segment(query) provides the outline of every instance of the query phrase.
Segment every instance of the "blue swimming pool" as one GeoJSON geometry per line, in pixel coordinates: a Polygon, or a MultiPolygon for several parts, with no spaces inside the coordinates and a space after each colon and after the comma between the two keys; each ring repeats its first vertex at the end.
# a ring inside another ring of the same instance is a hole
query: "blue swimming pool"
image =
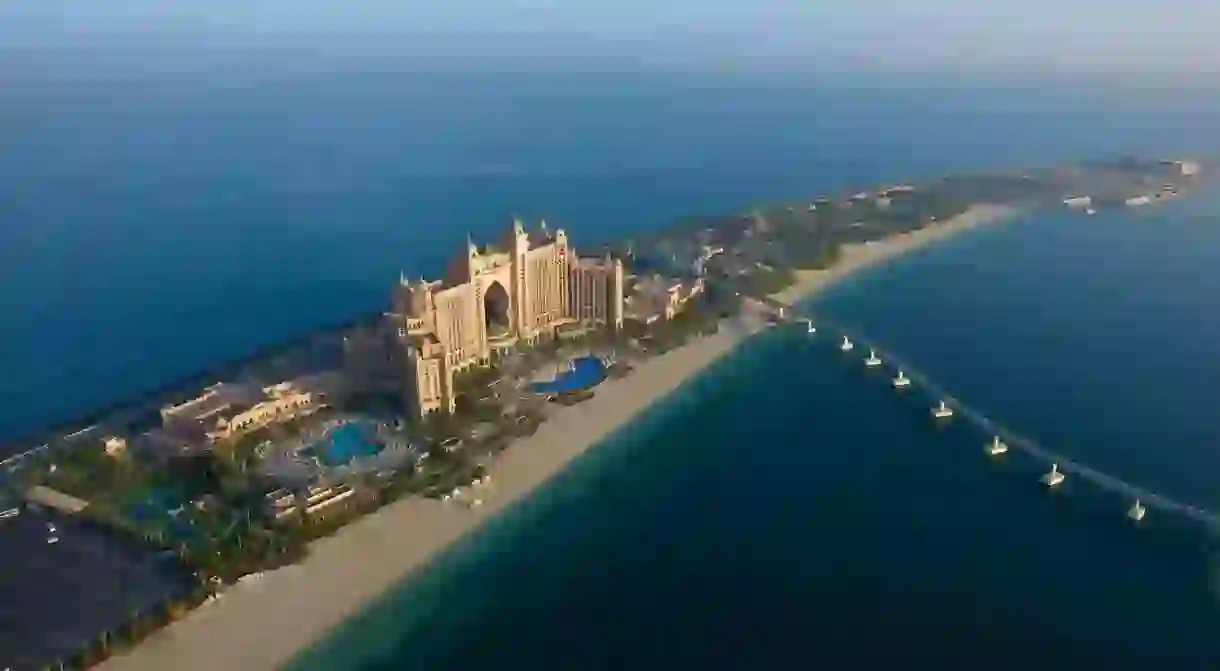
{"type": "Polygon", "coordinates": [[[532,391],[543,393],[563,393],[586,389],[596,386],[606,378],[605,366],[599,357],[583,357],[572,360],[570,369],[559,373],[554,380],[530,384],[528,388],[532,391]]]}
{"type": "Polygon", "coordinates": [[[381,449],[370,428],[355,422],[340,425],[327,431],[322,439],[305,449],[304,453],[316,457],[326,466],[333,467],[346,465],[356,458],[371,456],[377,454],[381,449]]]}

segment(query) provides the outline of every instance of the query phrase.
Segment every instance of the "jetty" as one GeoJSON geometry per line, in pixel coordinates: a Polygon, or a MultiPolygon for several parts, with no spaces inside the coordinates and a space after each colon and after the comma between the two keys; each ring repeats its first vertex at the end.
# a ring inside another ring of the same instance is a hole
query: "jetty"
{"type": "Polygon", "coordinates": [[[47,507],[68,514],[77,514],[88,506],[89,502],[69,495],[43,485],[38,485],[25,490],[24,497],[28,502],[47,507]]]}

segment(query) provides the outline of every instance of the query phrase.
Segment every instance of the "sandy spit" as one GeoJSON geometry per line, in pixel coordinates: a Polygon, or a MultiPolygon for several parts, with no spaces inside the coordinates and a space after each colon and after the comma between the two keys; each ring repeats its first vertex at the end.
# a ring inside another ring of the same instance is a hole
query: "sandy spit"
{"type": "MultiPolygon", "coordinates": [[[[424,499],[405,499],[350,524],[331,537],[315,542],[304,563],[272,572],[224,591],[221,599],[197,609],[124,654],[109,659],[98,668],[108,671],[264,671],[279,667],[426,563],[430,558],[545,482],[571,461],[733,349],[759,329],[759,321],[747,318],[745,328],[722,328],[717,335],[698,340],[647,362],[626,378],[608,381],[598,388],[595,398],[579,405],[560,409],[532,436],[516,442],[496,460],[491,470],[492,484],[481,496],[485,505],[476,509],[424,499]]],[[[1002,206],[980,205],[953,219],[913,232],[866,244],[845,246],[840,261],[831,270],[799,271],[797,284],[773,297],[793,304],[809,297],[860,270],[975,227],[1009,218],[1016,210],[1002,206]]]]}

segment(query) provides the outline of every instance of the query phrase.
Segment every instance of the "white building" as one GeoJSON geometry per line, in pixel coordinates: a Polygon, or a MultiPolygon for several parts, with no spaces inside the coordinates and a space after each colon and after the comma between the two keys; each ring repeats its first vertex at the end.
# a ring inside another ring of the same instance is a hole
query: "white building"
{"type": "Polygon", "coordinates": [[[1182,176],[1191,176],[1197,174],[1200,170],[1200,165],[1198,162],[1189,160],[1167,160],[1160,162],[1164,165],[1170,166],[1182,176]]]}
{"type": "Polygon", "coordinates": [[[104,450],[107,455],[113,457],[117,457],[126,452],[128,446],[127,442],[124,438],[116,436],[108,436],[103,441],[104,450]]]}
{"type": "Polygon", "coordinates": [[[282,382],[265,387],[260,390],[219,383],[207,388],[201,396],[183,403],[162,408],[161,413],[166,428],[199,430],[211,441],[227,439],[241,433],[255,430],[276,422],[290,420],[316,411],[328,405],[328,393],[335,383],[329,373],[282,382]]]}
{"type": "Polygon", "coordinates": [[[631,296],[625,299],[625,318],[648,324],[661,320],[668,320],[673,318],[684,309],[691,300],[703,293],[706,284],[702,277],[691,280],[673,279],[665,278],[659,275],[643,278],[636,284],[631,296]]]}
{"type": "Polygon", "coordinates": [[[329,405],[328,392],[331,386],[331,375],[316,375],[283,382],[263,388],[264,399],[231,415],[224,413],[218,416],[214,429],[208,433],[214,440],[227,438],[240,433],[256,430],[276,422],[286,421],[311,414],[329,405]]]}

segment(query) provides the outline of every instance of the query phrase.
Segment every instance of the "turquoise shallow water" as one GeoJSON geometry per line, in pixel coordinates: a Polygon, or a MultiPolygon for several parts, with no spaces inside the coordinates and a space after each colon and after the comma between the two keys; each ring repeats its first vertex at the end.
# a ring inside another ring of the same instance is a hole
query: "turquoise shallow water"
{"type": "MultiPolygon", "coordinates": [[[[865,371],[857,356],[845,357],[830,343],[789,329],[762,335],[575,465],[534,497],[469,539],[293,664],[298,669],[623,668],[707,664],[720,668],[942,664],[957,668],[1144,668],[1155,663],[1180,670],[1220,665],[1220,578],[1216,538],[1198,526],[1153,512],[1138,529],[1123,516],[1126,503],[1069,479],[1061,491],[1049,494],[1035,481],[1044,466],[1014,453],[997,462],[982,454],[983,437],[961,421],[939,429],[930,423],[926,396],[894,394],[884,373],[865,371]]],[[[1154,212],[1109,214],[1090,219],[1053,215],[975,232],[850,281],[816,306],[896,350],[972,406],[1052,449],[1173,497],[1220,510],[1220,430],[1211,383],[1219,367],[1220,298],[1205,289],[1220,280],[1220,200],[1207,196],[1154,212]]]]}

